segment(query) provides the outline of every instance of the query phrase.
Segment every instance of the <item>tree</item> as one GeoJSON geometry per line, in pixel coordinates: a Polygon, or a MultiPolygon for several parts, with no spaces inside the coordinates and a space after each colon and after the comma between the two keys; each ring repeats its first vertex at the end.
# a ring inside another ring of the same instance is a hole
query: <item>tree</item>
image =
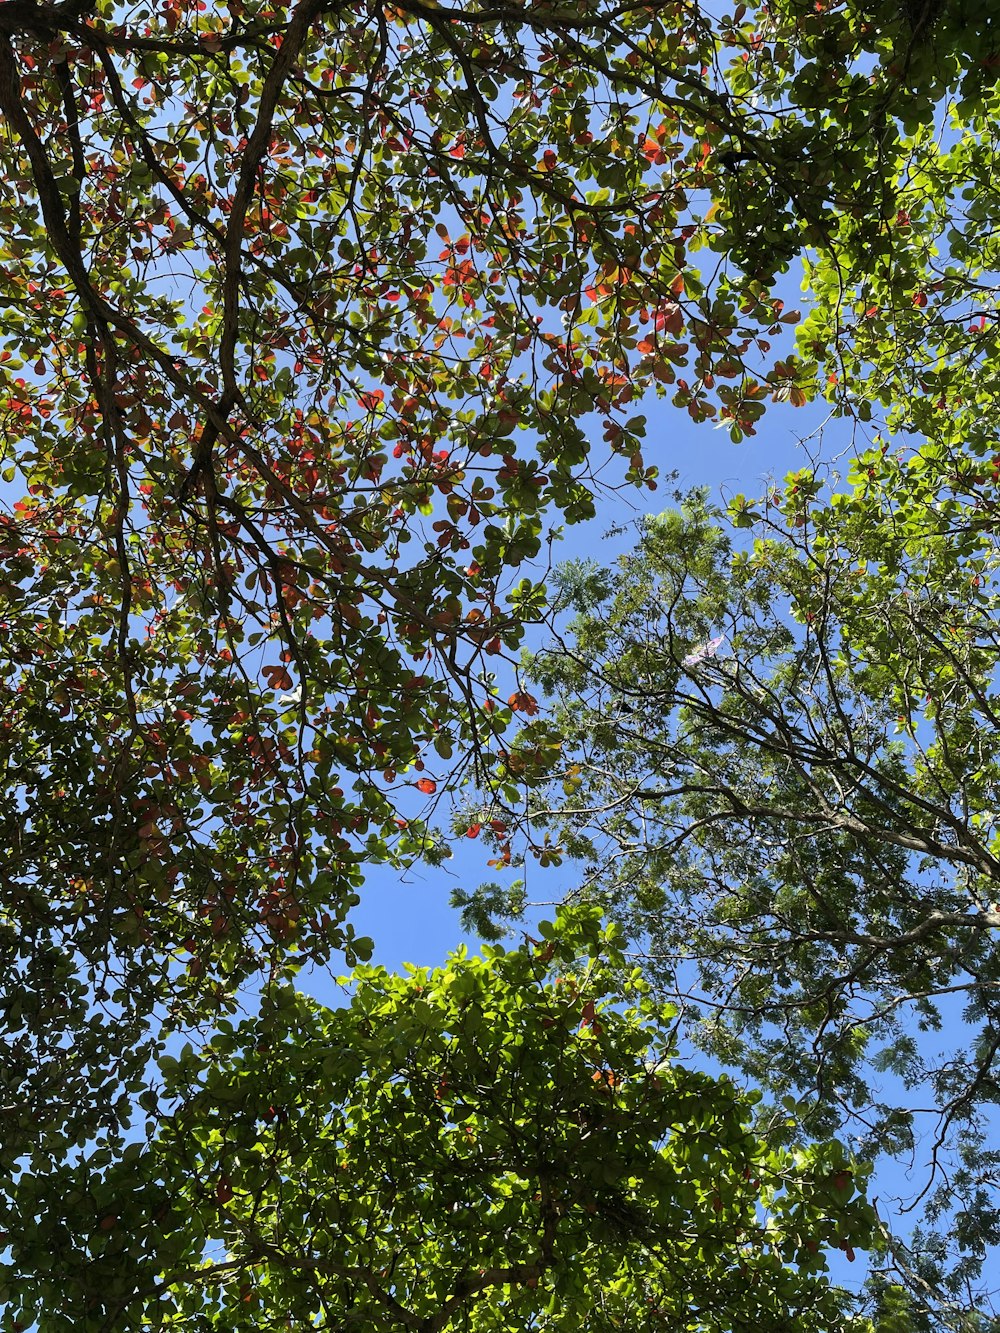
{"type": "Polygon", "coordinates": [[[795,1153],[783,1146],[780,1121],[768,1139],[750,1132],[752,1099],[729,1082],[675,1064],[670,1010],[652,1001],[640,973],[626,966],[615,929],[600,930],[597,913],[576,910],[541,928],[542,937],[508,953],[497,947],[402,977],[368,966],[354,972],[350,1005],[331,1011],[289,987],[271,992],[257,1014],[234,1026],[224,1022],[207,1047],[160,1059],[161,1087],[146,1099],[156,1132],[112,1163],[100,1149],[62,1163],[55,1179],[24,1175],[14,1198],[6,1292],[13,1317],[41,1331],[167,1326],[234,1329],[289,1326],[393,1330],[638,1328],[827,1330],[871,1327],[849,1313],[850,1297],[824,1277],[827,1248],[870,1245],[874,1212],[860,1192],[864,1173],[831,1141],[795,1153]]]}
{"type": "Polygon", "coordinates": [[[8,857],[0,890],[4,1122],[21,1157],[41,1148],[57,1162],[97,1136],[123,1142],[153,1054],[172,1036],[235,1011],[245,990],[282,984],[300,962],[367,956],[349,920],[367,865],[438,856],[421,801],[468,771],[488,772],[514,715],[532,713],[530,696],[496,699],[492,671],[546,608],[538,557],[548,524],[592,514],[604,455],[589,465],[590,439],[601,433],[629,483],[655,484],[634,404],[647,389],[740,438],[753,433],[769,399],[800,404],[824,391],[862,420],[868,375],[895,412],[915,385],[927,399],[914,421],[955,430],[991,404],[991,169],[998,38],[991,17],[970,24],[963,3],[768,3],[710,16],[683,3],[477,5],[178,0],[132,9],[108,1],[1,2],[0,401],[6,510],[0,520],[2,635],[0,835],[8,857]],[[816,298],[796,352],[782,273],[806,249],[816,298]],[[927,128],[956,97],[954,129],[940,145],[927,128]],[[953,228],[961,191],[972,191],[968,220],[953,228]],[[936,235],[950,248],[945,272],[937,274],[936,235]]]}
{"type": "Polygon", "coordinates": [[[90,1099],[69,1094],[113,1072],[139,1081],[159,1024],[177,1027],[230,1007],[246,979],[358,946],[347,918],[366,865],[431,853],[418,799],[437,785],[427,766],[472,763],[511,714],[493,707],[487,670],[541,610],[541,586],[517,571],[540,550],[543,514],[574,520],[593,512],[586,417],[595,417],[634,481],[653,483],[627,403],[656,376],[669,383],[685,306],[709,301],[687,260],[676,181],[708,179],[689,132],[720,94],[691,70],[716,43],[708,23],[615,6],[569,21],[555,10],[446,10],[436,6],[175,3],[133,13],[111,4],[0,5],[0,108],[5,124],[0,382],[9,509],[2,517],[3,681],[4,1005],[14,1051],[6,1076],[13,1090],[31,1079],[37,1123],[68,1114],[68,1142],[92,1124],[90,1099]],[[642,319],[665,350],[635,358],[627,345],[642,319]],[[21,991],[28,976],[40,999],[29,1015],[21,991]],[[94,1002],[120,1032],[94,1030],[94,1002]]]}
{"type": "MultiPolygon", "coordinates": [[[[697,1042],[780,1097],[806,1098],[813,1133],[853,1125],[865,1155],[925,1153],[930,1219],[942,1222],[942,1235],[922,1235],[922,1264],[900,1247],[896,1255],[922,1291],[975,1304],[969,1292],[999,1235],[990,1126],[998,1094],[998,831],[996,827],[998,549],[993,525],[982,519],[982,501],[939,503],[934,450],[909,457],[880,448],[857,461],[850,490],[828,494],[813,470],[794,474],[754,510],[739,496],[730,511],[752,530],[752,546],[735,548],[724,516],[699,496],[645,526],[638,550],[612,571],[576,565],[561,573],[563,597],[578,613],[563,641],[529,659],[526,671],[552,699],[506,767],[536,767],[527,806],[496,806],[473,817],[524,832],[524,852],[550,863],[568,855],[581,864],[577,896],[598,901],[638,939],[657,988],[680,1002],[697,1042]]],[[[488,927],[490,915],[523,911],[523,893],[492,885],[464,901],[469,919],[488,927]]]]}
{"type": "Polygon", "coordinates": [[[805,401],[819,365],[770,347],[790,320],[773,284],[803,245],[837,263],[868,240],[855,215],[908,189],[907,164],[927,154],[922,127],[958,82],[972,110],[965,152],[989,113],[994,53],[991,24],[972,36],[959,4],[857,12],[795,3],[710,18],[677,5],[475,7],[176,3],[124,13],[107,1],[36,5],[10,0],[0,8],[0,109],[7,127],[2,378],[9,484],[27,488],[5,519],[8,757],[5,843],[15,849],[11,918],[24,916],[20,895],[41,892],[54,948],[92,921],[82,952],[134,996],[168,954],[193,941],[185,988],[214,1002],[289,943],[319,959],[352,941],[343,923],[365,863],[420,854],[427,835],[387,787],[426,761],[475,760],[503,723],[502,710],[484,716],[482,675],[544,605],[541,584],[513,573],[539,551],[544,513],[574,520],[592,512],[587,424],[593,418],[635,482],[653,483],[630,402],[654,385],[697,419],[713,416],[751,433],[768,397],[805,401]],[[726,261],[707,284],[691,257],[708,245],[726,261]],[[917,127],[887,149],[893,115],[917,127]],[[147,942],[141,968],[125,960],[147,942]]]}

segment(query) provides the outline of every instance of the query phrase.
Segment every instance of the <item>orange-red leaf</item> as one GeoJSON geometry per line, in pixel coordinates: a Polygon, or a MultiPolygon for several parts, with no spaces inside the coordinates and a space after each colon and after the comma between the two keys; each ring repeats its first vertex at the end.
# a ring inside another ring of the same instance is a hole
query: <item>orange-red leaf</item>
{"type": "Polygon", "coordinates": [[[289,690],[292,685],[292,679],[285,667],[278,665],[272,665],[263,667],[263,675],[267,678],[269,686],[272,690],[289,690]]]}
{"type": "Polygon", "coordinates": [[[538,713],[539,707],[536,698],[525,691],[515,691],[508,699],[509,706],[515,711],[524,712],[528,717],[538,713]]]}

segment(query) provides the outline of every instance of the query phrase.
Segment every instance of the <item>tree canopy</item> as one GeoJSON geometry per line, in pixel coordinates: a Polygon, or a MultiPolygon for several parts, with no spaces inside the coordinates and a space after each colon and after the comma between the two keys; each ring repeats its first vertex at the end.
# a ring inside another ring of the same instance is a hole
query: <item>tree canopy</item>
{"type": "MultiPolygon", "coordinates": [[[[471,4],[164,0],[157,6],[102,0],[0,0],[0,499],[0,766],[0,996],[6,1195],[25,1160],[84,1171],[94,1143],[126,1172],[154,1059],[185,1038],[204,1044],[245,1006],[274,1005],[301,964],[370,957],[351,919],[368,868],[446,856],[426,802],[469,777],[510,810],[485,815],[505,861],[514,820],[545,817],[537,795],[551,775],[597,800],[610,773],[616,818],[651,799],[665,839],[625,877],[604,882],[600,900],[661,941],[657,969],[697,937],[719,986],[750,958],[762,1023],[785,1001],[800,1063],[786,1068],[790,1085],[864,1090],[851,986],[898,1014],[897,984],[927,1022],[937,992],[969,985],[978,1038],[936,1081],[947,1128],[985,1102],[992,1087],[992,556],[997,340],[995,264],[998,19],[966,0],[784,0],[706,10],[685,0],[471,4]],[[745,440],[771,405],[823,401],[854,426],[860,459],[848,500],[823,499],[811,471],[762,511],[738,499],[734,521],[769,529],[762,547],[732,561],[713,518],[663,520],[615,587],[589,574],[568,590],[583,616],[574,658],[534,660],[543,685],[566,696],[556,725],[528,690],[501,684],[530,627],[553,611],[545,568],[558,528],[595,515],[606,487],[653,489],[670,453],[647,442],[643,394],[745,440]],[[632,776],[661,778],[653,752],[717,784],[650,798],[632,776]],[[716,871],[731,918],[705,904],[690,851],[719,834],[716,871]],[[605,652],[649,658],[638,704],[605,652]],[[663,919],[668,895],[708,913],[692,938],[663,919]],[[820,994],[808,969],[834,956],[848,970],[820,994]],[[608,752],[605,775],[575,769],[574,745],[608,752]],[[622,722],[624,706],[646,709],[641,737],[622,722]],[[794,308],[793,266],[806,280],[804,319],[794,308]],[[608,693],[573,705],[589,675],[608,693]],[[792,947],[775,962],[774,921],[792,947]]],[[[308,1045],[334,1018],[294,1000],[285,1046],[308,1045]]],[[[192,1183],[155,1136],[144,1160],[181,1199],[192,1183]]],[[[191,1086],[190,1139],[215,1152],[209,1094],[191,1086]]],[[[738,1054],[761,1080],[770,1052],[762,1027],[738,1054]]],[[[259,1069],[238,1038],[224,1077],[259,1069]]],[[[337,1098],[313,1081],[303,1089],[317,1116],[337,1098]]],[[[183,1245],[230,1245],[235,1234],[193,1233],[183,1245]]],[[[835,1096],[812,1123],[824,1138],[837,1121],[835,1096]]],[[[901,1030],[885,1047],[900,1069],[911,1059],[901,1030]]],[[[551,818],[583,848],[572,814],[551,818]]]]}
{"type": "MultiPolygon", "coordinates": [[[[734,547],[732,526],[697,493],[680,509],[648,521],[637,549],[610,571],[577,562],[559,574],[563,596],[578,612],[565,639],[530,658],[526,670],[553,702],[543,726],[559,759],[536,777],[526,803],[490,808],[508,828],[521,827],[521,854],[551,863],[571,856],[581,867],[574,895],[598,901],[637,938],[658,991],[679,1001],[696,1042],[779,1097],[805,1098],[813,1133],[852,1122],[865,1156],[921,1154],[931,1220],[948,1219],[939,1237],[923,1231],[924,1274],[941,1293],[964,1296],[1000,1237],[992,1180],[998,1025],[996,764],[998,553],[993,525],[978,522],[976,503],[927,503],[924,455],[907,458],[880,449],[858,461],[853,489],[828,495],[813,472],[798,473],[750,512],[741,497],[731,507],[740,523],[755,523],[753,545],[734,547]]],[[[524,911],[523,881],[459,895],[469,920],[488,932],[498,917],[524,911]]]]}
{"type": "Polygon", "coordinates": [[[857,1190],[856,1169],[835,1142],[795,1153],[782,1145],[780,1127],[769,1143],[751,1131],[751,1100],[731,1083],[675,1066],[669,1011],[652,1001],[638,971],[628,972],[612,927],[600,934],[595,913],[575,912],[542,929],[543,938],[509,953],[497,948],[403,977],[361,966],[348,1007],[330,1011],[287,986],[272,991],[257,1015],[235,1026],[224,1021],[208,1045],[161,1058],[159,1085],[143,1098],[147,1110],[166,1107],[149,1142],[131,1144],[116,1158],[100,1146],[57,1170],[21,1178],[7,1297],[22,1327],[37,1320],[42,1330],[122,1327],[456,1329],[690,1328],[696,1330],[866,1328],[848,1318],[842,1293],[824,1277],[826,1247],[869,1244],[874,1214],[857,1190]]]}

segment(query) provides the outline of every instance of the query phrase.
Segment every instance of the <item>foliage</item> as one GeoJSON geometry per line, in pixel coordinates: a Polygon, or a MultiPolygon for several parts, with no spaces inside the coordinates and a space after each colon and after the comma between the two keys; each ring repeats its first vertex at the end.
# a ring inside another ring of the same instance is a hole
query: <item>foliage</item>
{"type": "Polygon", "coordinates": [[[366,865],[429,851],[416,797],[437,787],[419,765],[477,762],[510,716],[490,703],[488,669],[544,610],[544,589],[518,569],[539,552],[545,514],[576,520],[593,512],[588,439],[599,428],[635,483],[654,483],[630,404],[647,387],[670,393],[677,407],[751,433],[769,398],[802,402],[817,389],[819,360],[845,350],[812,325],[800,357],[773,343],[797,318],[772,289],[803,245],[820,255],[814,290],[829,294],[852,244],[871,248],[857,215],[915,188],[913,162],[954,183],[953,166],[931,169],[925,126],[949,91],[961,90],[967,155],[990,121],[996,38],[991,21],[970,30],[961,3],[911,7],[789,4],[708,16],[680,4],[458,8],[417,0],[404,6],[166,2],[155,11],[80,0],[38,7],[11,0],[0,11],[0,109],[6,121],[1,379],[8,484],[23,489],[4,521],[5,843],[15,850],[7,912],[18,921],[21,895],[42,894],[45,944],[111,973],[134,1002],[141,975],[164,987],[164,958],[183,949],[189,962],[174,1003],[212,1008],[262,963],[354,946],[346,916],[366,865]],[[147,943],[142,969],[130,975],[126,958],[147,943]],[[726,262],[700,276],[697,251],[726,262]]]}
{"type": "MultiPolygon", "coordinates": [[[[673,384],[674,366],[747,341],[729,304],[717,311],[686,255],[705,225],[685,194],[716,179],[697,134],[730,75],[698,75],[720,40],[712,24],[679,8],[594,6],[581,18],[545,8],[454,11],[420,1],[404,6],[169,2],[156,9],[77,0],[42,6],[11,0],[0,8],[0,110],[3,116],[0,385],[7,510],[0,521],[3,656],[0,830],[10,857],[1,891],[9,1037],[44,1063],[43,1087],[97,1076],[111,1053],[89,1020],[88,995],[130,1032],[113,1062],[125,1081],[149,1058],[140,1016],[181,1024],[230,1008],[242,982],[298,959],[364,955],[347,920],[366,866],[435,854],[421,815],[441,776],[478,758],[512,715],[491,698],[490,669],[542,612],[544,591],[519,569],[540,551],[545,515],[574,521],[593,512],[588,427],[601,429],[632,482],[654,484],[628,404],[649,383],[673,384]],[[27,1024],[19,986],[30,972],[42,995],[27,1024]],[[697,317],[696,352],[679,334],[697,317]]],[[[758,294],[747,320],[771,325],[779,308],[758,294]]],[[[738,22],[722,35],[732,56],[745,40],[738,22]]]]}
{"type": "Polygon", "coordinates": [[[258,1014],[235,1027],[223,1022],[209,1044],[162,1058],[156,1134],[112,1163],[101,1149],[22,1179],[15,1194],[7,1291],[12,1317],[48,1330],[132,1327],[395,1329],[673,1328],[861,1329],[824,1275],[827,1248],[870,1245],[874,1213],[857,1190],[864,1177],[834,1142],[794,1152],[750,1132],[752,1100],[727,1081],[674,1064],[669,1010],[653,1002],[639,972],[627,969],[615,930],[601,930],[595,912],[576,910],[541,928],[542,938],[508,953],[499,947],[400,977],[371,966],[356,969],[349,1006],[331,1011],[284,985],[269,990],[258,1014]]]}
{"type": "MultiPolygon", "coordinates": [[[[561,757],[532,791],[526,809],[492,809],[506,827],[522,826],[524,851],[551,862],[568,855],[581,865],[578,895],[598,900],[639,939],[659,989],[682,1000],[698,1042],[778,1095],[810,1098],[809,1126],[822,1133],[853,1119],[867,1153],[930,1154],[929,1216],[946,1226],[943,1238],[924,1237],[924,1288],[963,1296],[999,1237],[990,1128],[997,1098],[1000,836],[997,826],[999,549],[976,503],[931,504],[921,486],[936,471],[934,449],[908,457],[880,449],[858,460],[851,490],[825,494],[815,472],[801,471],[752,511],[740,496],[731,507],[738,522],[754,524],[752,546],[734,549],[724,517],[695,494],[682,509],[648,521],[638,550],[609,572],[571,566],[560,575],[564,595],[578,613],[566,640],[530,658],[527,671],[553,699],[546,726],[563,740],[561,757]]],[[[471,916],[504,906],[497,885],[465,906],[471,916]]]]}
{"type": "MultiPolygon", "coordinates": [[[[342,952],[351,966],[370,953],[349,920],[368,866],[444,856],[427,827],[427,801],[466,773],[492,778],[510,803],[559,763],[559,740],[527,690],[499,697],[494,673],[548,608],[539,561],[552,525],[592,515],[609,453],[627,483],[655,487],[638,397],[657,392],[692,418],[752,436],[769,401],[800,405],[825,393],[838,413],[919,429],[940,448],[922,476],[927,505],[946,504],[974,547],[991,505],[982,481],[995,399],[994,239],[997,21],[967,0],[790,0],[705,12],[685,2],[480,4],[165,0],[157,7],[96,0],[0,2],[0,408],[4,513],[0,514],[0,835],[7,855],[0,893],[3,1130],[9,1168],[37,1153],[68,1165],[97,1140],[121,1153],[152,1058],[176,1032],[225,1021],[257,989],[342,952]],[[811,299],[795,345],[783,274],[806,253],[811,299]]],[[[946,923],[963,958],[988,954],[988,934],[965,921],[946,923]]],[[[890,894],[878,930],[916,928],[890,894]]],[[[908,794],[891,803],[892,820],[917,820],[908,794]]],[[[901,952],[865,944],[876,972],[901,952]]],[[[879,864],[892,873],[906,849],[890,841],[879,864]]],[[[957,912],[946,885],[934,910],[957,912]]],[[[929,988],[950,966],[926,963],[929,988]]]]}

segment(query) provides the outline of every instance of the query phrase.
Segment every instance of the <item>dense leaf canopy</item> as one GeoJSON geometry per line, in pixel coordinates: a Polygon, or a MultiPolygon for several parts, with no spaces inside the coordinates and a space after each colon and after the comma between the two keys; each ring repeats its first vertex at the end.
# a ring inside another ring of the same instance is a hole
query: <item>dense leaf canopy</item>
{"type": "MultiPolygon", "coordinates": [[[[977,1039],[938,1089],[949,1124],[991,1088],[991,600],[997,333],[995,237],[998,19],[969,0],[791,0],[703,10],[691,3],[406,3],[0,0],[0,729],[0,992],[6,1209],[20,1161],[74,1170],[99,1141],[113,1174],[150,1084],[150,1060],[182,1031],[202,1043],[242,1005],[272,1004],[299,964],[369,956],[350,919],[367,867],[446,854],[427,824],[427,799],[471,774],[514,813],[572,755],[529,691],[498,686],[529,625],[548,614],[547,545],[560,525],[592,516],[606,486],[652,487],[670,454],[645,444],[644,392],[744,440],[770,405],[823,399],[854,425],[863,462],[849,503],[795,508],[817,494],[811,473],[780,507],[781,536],[734,572],[709,520],[652,529],[637,587],[661,588],[689,569],[706,586],[615,630],[631,646],[681,616],[648,670],[669,704],[643,728],[654,741],[673,720],[736,711],[737,734],[699,725],[668,735],[685,764],[722,774],[705,813],[689,793],[656,808],[671,837],[643,870],[632,907],[615,881],[605,900],[642,917],[675,886],[697,826],[743,840],[717,849],[734,918],[705,925],[719,986],[750,947],[764,1008],[832,953],[854,960],[864,995],[886,996],[904,973],[908,996],[973,982],[977,1039]],[[813,748],[798,778],[759,733],[759,690],[767,687],[782,722],[813,748]],[[765,833],[779,789],[797,829],[778,867],[765,833]],[[795,945],[776,971],[771,936],[750,920],[753,892],[795,945]],[[761,656],[698,653],[722,629],[761,656]],[[753,832],[745,783],[777,782],[753,832]],[[694,541],[681,569],[657,567],[656,544],[694,541]],[[788,274],[802,260],[809,294],[801,323],[788,274]],[[912,459],[896,458],[877,432],[911,432],[912,459]],[[827,879],[831,917],[817,922],[810,883],[827,879]],[[800,814],[819,792],[826,804],[819,823],[800,814]]],[[[804,1053],[791,1082],[855,1078],[853,1009],[810,988],[790,1024],[804,1053]]],[[[616,719],[620,759],[598,709],[562,727],[583,746],[592,719],[612,772],[629,775],[631,737],[616,719]]],[[[149,1160],[180,1200],[191,1184],[160,1139],[149,1160]]],[[[294,1002],[306,1046],[333,1019],[294,1002]]],[[[596,641],[586,668],[622,690],[596,641]]],[[[225,1078],[257,1067],[238,1039],[225,1078]]],[[[207,1147],[210,1096],[190,1088],[207,1147]]],[[[303,1108],[329,1105],[314,1081],[303,1088],[303,1108]]],[[[567,666],[546,683],[580,692],[567,666]]]]}
{"type": "Polygon", "coordinates": [[[761,1140],[750,1129],[751,1101],[729,1083],[674,1066],[669,1012],[651,1001],[638,971],[629,975],[611,929],[599,936],[596,916],[579,912],[543,929],[544,941],[471,959],[459,953],[442,969],[392,977],[376,967],[357,970],[351,1005],[332,1012],[288,988],[274,989],[253,1019],[221,1028],[200,1053],[189,1046],[160,1060],[161,1080],[142,1100],[160,1123],[149,1144],[132,1143],[118,1159],[100,1146],[54,1173],[26,1174],[19,1187],[7,1298],[22,1327],[36,1319],[41,1331],[135,1327],[382,1329],[387,1330],[656,1329],[683,1326],[689,1330],[869,1328],[848,1318],[843,1295],[824,1276],[826,1247],[870,1244],[874,1211],[858,1194],[853,1166],[835,1142],[797,1153],[761,1140]]]}

